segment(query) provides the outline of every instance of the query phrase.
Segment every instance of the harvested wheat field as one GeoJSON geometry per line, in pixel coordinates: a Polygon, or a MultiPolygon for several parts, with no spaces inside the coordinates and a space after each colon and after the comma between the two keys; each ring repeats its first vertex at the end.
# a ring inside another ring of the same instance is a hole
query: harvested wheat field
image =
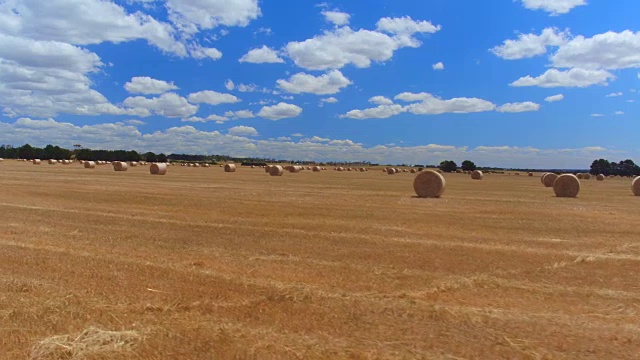
{"type": "Polygon", "coordinates": [[[301,171],[274,178],[259,168],[239,167],[233,177],[217,169],[172,167],[165,176],[152,176],[146,167],[134,167],[120,173],[105,165],[88,172],[82,165],[34,167],[29,163],[5,161],[0,164],[0,355],[4,359],[541,359],[633,359],[640,353],[640,251],[639,198],[630,193],[630,179],[583,180],[578,198],[558,198],[535,177],[491,174],[478,182],[463,174],[445,174],[447,189],[440,199],[417,198],[412,187],[414,174],[405,173],[389,176],[380,172],[301,171]]]}

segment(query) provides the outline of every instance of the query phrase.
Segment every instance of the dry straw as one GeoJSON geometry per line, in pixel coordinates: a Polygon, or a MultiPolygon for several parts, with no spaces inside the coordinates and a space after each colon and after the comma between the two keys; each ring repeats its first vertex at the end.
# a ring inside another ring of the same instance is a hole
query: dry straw
{"type": "Polygon", "coordinates": [[[570,174],[564,174],[557,177],[554,182],[553,186],[554,192],[557,197],[576,197],[580,190],[580,182],[577,176],[570,174]]]}
{"type": "Polygon", "coordinates": [[[532,177],[534,175],[531,171],[530,173],[529,171],[528,176],[532,177]]]}
{"type": "Polygon", "coordinates": [[[128,169],[128,164],[125,162],[115,161],[117,162],[113,162],[113,165],[114,171],[127,171],[128,169]]]}
{"type": "Polygon", "coordinates": [[[57,160],[53,159],[49,159],[48,162],[48,164],[53,165],[57,164],[58,163],[57,160]]]}
{"type": "Polygon", "coordinates": [[[284,174],[284,170],[282,166],[276,165],[269,167],[269,172],[270,176],[281,176],[284,174]]]}
{"type": "Polygon", "coordinates": [[[36,360],[53,359],[77,359],[100,358],[109,358],[119,355],[118,358],[125,352],[131,351],[142,338],[138,332],[134,331],[108,331],[93,327],[89,327],[79,334],[71,335],[60,335],[44,339],[38,342],[31,350],[30,359],[36,360]]]}
{"type": "Polygon", "coordinates": [[[583,176],[583,177],[585,180],[589,180],[591,177],[592,176],[588,173],[585,173],[583,176]]]}
{"type": "Polygon", "coordinates": [[[596,176],[596,180],[599,181],[604,181],[605,177],[603,174],[599,174],[596,176]]]}
{"type": "Polygon", "coordinates": [[[320,172],[321,170],[322,169],[318,166],[314,166],[312,169],[313,172],[320,172]]]}
{"type": "Polygon", "coordinates": [[[482,180],[484,176],[482,172],[483,171],[475,170],[472,172],[471,173],[471,178],[475,180],[482,180]]]}
{"type": "Polygon", "coordinates": [[[92,161],[85,161],[84,164],[84,168],[93,169],[95,169],[96,165],[96,162],[92,161]]]}
{"type": "Polygon", "coordinates": [[[426,170],[418,174],[414,179],[413,186],[416,193],[418,197],[425,198],[438,198],[443,194],[445,190],[446,182],[443,176],[435,171],[430,170],[426,170]]]}
{"type": "Polygon", "coordinates": [[[540,179],[541,183],[544,184],[544,179],[545,175],[550,174],[547,172],[545,172],[541,174],[540,179]]]}
{"type": "Polygon", "coordinates": [[[166,163],[152,163],[150,167],[150,174],[155,175],[165,175],[167,172],[167,167],[166,163]]]}
{"type": "Polygon", "coordinates": [[[577,173],[579,174],[575,175],[577,178],[578,179],[583,179],[584,175],[581,173],[577,173]]]}
{"type": "Polygon", "coordinates": [[[557,178],[559,176],[553,173],[549,173],[543,176],[543,183],[545,187],[553,187],[555,181],[557,178]]]}
{"type": "Polygon", "coordinates": [[[636,177],[632,180],[632,193],[636,196],[640,196],[640,176],[636,177]]]}
{"type": "Polygon", "coordinates": [[[396,169],[394,168],[387,168],[387,174],[392,175],[397,173],[396,169]]]}
{"type": "Polygon", "coordinates": [[[224,167],[224,172],[236,172],[236,165],[234,164],[226,164],[224,167]]]}

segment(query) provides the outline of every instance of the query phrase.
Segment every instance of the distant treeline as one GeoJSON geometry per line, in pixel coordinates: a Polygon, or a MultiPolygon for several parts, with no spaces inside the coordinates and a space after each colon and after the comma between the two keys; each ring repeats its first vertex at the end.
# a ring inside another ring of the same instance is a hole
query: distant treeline
{"type": "Polygon", "coordinates": [[[597,159],[599,160],[594,160],[592,164],[591,163],[590,173],[594,175],[601,174],[608,176],[610,175],[625,176],[640,176],[640,166],[636,165],[633,161],[629,159],[617,162],[619,163],[609,161],[604,159],[597,159]]]}

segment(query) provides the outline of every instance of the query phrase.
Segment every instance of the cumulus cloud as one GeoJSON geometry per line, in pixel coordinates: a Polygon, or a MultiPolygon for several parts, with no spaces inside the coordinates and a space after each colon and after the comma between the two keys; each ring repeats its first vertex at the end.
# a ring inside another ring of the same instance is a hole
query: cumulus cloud
{"type": "Polygon", "coordinates": [[[442,62],[438,62],[438,63],[432,65],[433,70],[444,70],[444,68],[445,68],[443,63],[442,62]]]}
{"type": "Polygon", "coordinates": [[[577,36],[567,43],[560,47],[556,53],[551,56],[552,66],[563,68],[606,69],[610,70],[632,68],[640,68],[640,32],[635,33],[629,30],[626,30],[618,33],[611,31],[604,33],[595,35],[589,39],[582,36],[577,36]]]}
{"type": "Polygon", "coordinates": [[[228,134],[232,135],[241,136],[258,136],[259,134],[257,130],[255,128],[247,126],[236,126],[229,129],[228,130],[228,134]]]}
{"type": "Polygon", "coordinates": [[[371,103],[379,105],[392,105],[393,103],[393,101],[383,96],[374,96],[367,100],[371,103]]]}
{"type": "Polygon", "coordinates": [[[369,67],[373,61],[382,62],[389,60],[397,49],[404,47],[418,47],[422,44],[412,36],[417,33],[432,33],[440,30],[440,26],[435,26],[427,21],[415,21],[408,17],[401,18],[383,18],[378,22],[376,31],[362,29],[355,31],[347,26],[337,28],[301,42],[289,42],[286,46],[286,53],[294,62],[297,66],[311,70],[338,69],[350,64],[360,68],[369,67]]]}
{"type": "Polygon", "coordinates": [[[198,110],[198,106],[189,103],[185,98],[170,92],[171,93],[166,93],[154,98],[147,98],[140,96],[126,98],[123,103],[126,106],[132,108],[139,108],[146,109],[158,115],[169,117],[187,117],[195,114],[198,110]]]}
{"type": "Polygon", "coordinates": [[[214,114],[210,115],[205,118],[194,116],[186,118],[184,118],[180,121],[185,122],[203,122],[214,121],[219,124],[229,120],[231,120],[227,117],[214,114]]]}
{"type": "Polygon", "coordinates": [[[203,30],[211,29],[221,25],[230,26],[238,26],[243,27],[248,25],[251,21],[256,19],[262,14],[257,0],[166,0],[166,5],[169,15],[169,19],[178,27],[183,31],[187,33],[194,33],[203,30]]]}
{"type": "Polygon", "coordinates": [[[555,102],[560,101],[564,99],[564,95],[562,94],[557,94],[559,95],[555,95],[547,97],[545,99],[546,102],[555,102]]]}
{"type": "Polygon", "coordinates": [[[590,70],[577,68],[573,68],[566,71],[562,71],[557,69],[550,69],[541,75],[537,77],[528,76],[522,77],[510,84],[510,86],[519,87],[537,86],[545,88],[560,87],[587,87],[593,85],[607,85],[609,80],[615,79],[614,75],[604,70],[590,70]]]}
{"type": "Polygon", "coordinates": [[[324,103],[337,103],[338,101],[338,99],[334,97],[330,97],[326,98],[322,98],[320,101],[324,103]]]}
{"type": "Polygon", "coordinates": [[[241,100],[234,95],[221,93],[209,90],[208,90],[198,92],[189,94],[188,98],[189,102],[194,103],[204,103],[212,105],[216,105],[226,103],[236,103],[241,100]]]}
{"type": "Polygon", "coordinates": [[[180,126],[150,133],[142,133],[135,126],[108,123],[80,126],[51,119],[37,120],[22,118],[13,123],[0,122],[0,143],[19,145],[27,142],[35,146],[54,144],[70,148],[78,141],[87,147],[109,149],[132,149],[141,152],[152,151],[158,153],[226,154],[239,157],[267,157],[279,159],[294,159],[316,161],[368,161],[385,164],[415,163],[423,164],[427,158],[431,163],[438,163],[443,160],[453,160],[457,162],[468,159],[485,166],[546,168],[586,168],[595,158],[624,158],[629,155],[597,146],[562,149],[540,149],[529,147],[491,146],[480,146],[472,148],[435,144],[415,146],[404,146],[380,145],[368,147],[348,139],[323,139],[319,141],[304,139],[297,141],[284,137],[280,140],[264,140],[212,131],[201,131],[191,126],[180,126]]]}
{"type": "Polygon", "coordinates": [[[565,44],[569,41],[570,34],[568,30],[562,31],[556,28],[544,28],[540,35],[532,34],[520,34],[517,40],[505,40],[502,45],[497,46],[491,49],[494,54],[504,59],[511,60],[529,58],[546,53],[549,46],[559,46],[565,44]]]}
{"type": "Polygon", "coordinates": [[[281,102],[277,104],[270,106],[265,106],[261,108],[257,115],[263,118],[271,120],[278,120],[286,118],[291,118],[299,116],[302,112],[302,108],[296,105],[281,102]]]}
{"type": "Polygon", "coordinates": [[[203,59],[207,58],[213,60],[217,60],[221,58],[222,54],[218,49],[205,47],[195,43],[193,43],[188,46],[189,53],[193,58],[198,59],[203,59]]]}
{"type": "Polygon", "coordinates": [[[406,106],[406,110],[411,113],[420,115],[425,114],[432,115],[446,113],[469,113],[491,111],[495,110],[495,105],[488,101],[477,98],[455,98],[444,100],[429,93],[413,93],[405,92],[395,96],[394,99],[414,103],[406,106]]]}
{"type": "Polygon", "coordinates": [[[125,83],[124,87],[129,93],[140,94],[161,94],[171,90],[176,90],[179,88],[172,82],[170,83],[162,80],[152,79],[154,78],[144,76],[146,77],[132,77],[130,81],[125,83]]]}
{"type": "Polygon", "coordinates": [[[537,111],[541,108],[539,104],[533,102],[527,101],[528,102],[507,103],[495,109],[499,112],[506,113],[515,113],[524,112],[537,111]]]}
{"type": "Polygon", "coordinates": [[[312,75],[304,73],[296,73],[287,80],[280,79],[276,82],[278,87],[283,90],[288,92],[297,94],[302,93],[311,93],[319,95],[325,95],[338,93],[342,89],[353,83],[338,70],[332,70],[324,74],[316,77],[312,75]]]}
{"type": "Polygon", "coordinates": [[[623,92],[616,92],[608,94],[604,97],[618,97],[623,95],[623,92]]]}
{"type": "Polygon", "coordinates": [[[388,118],[399,114],[406,111],[406,110],[403,106],[395,104],[396,105],[380,105],[374,108],[370,108],[362,110],[352,110],[340,116],[344,118],[359,119],[377,119],[388,118]]]}
{"type": "Polygon", "coordinates": [[[323,11],[322,14],[325,18],[326,21],[332,23],[337,26],[341,26],[349,24],[350,14],[338,11],[323,11]]]}
{"type": "Polygon", "coordinates": [[[241,119],[254,118],[255,116],[252,111],[248,110],[241,110],[237,111],[228,111],[224,113],[224,117],[234,119],[241,119]]]}
{"type": "Polygon", "coordinates": [[[524,7],[531,10],[542,10],[546,12],[550,13],[550,15],[555,16],[568,13],[575,7],[587,5],[586,0],[521,0],[524,7]]]}
{"type": "Polygon", "coordinates": [[[263,63],[284,63],[283,59],[279,57],[278,53],[274,50],[264,45],[262,47],[250,50],[247,54],[243,55],[239,60],[239,62],[245,62],[258,64],[263,63]]]}
{"type": "Polygon", "coordinates": [[[235,89],[235,85],[233,81],[230,79],[228,79],[225,83],[225,88],[230,91],[234,90],[235,89]]]}

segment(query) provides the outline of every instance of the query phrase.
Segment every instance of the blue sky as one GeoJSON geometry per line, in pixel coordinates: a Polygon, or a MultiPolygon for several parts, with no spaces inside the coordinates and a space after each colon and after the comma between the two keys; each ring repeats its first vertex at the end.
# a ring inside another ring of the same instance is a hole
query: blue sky
{"type": "Polygon", "coordinates": [[[258,156],[307,160],[365,160],[383,163],[437,163],[448,158],[457,161],[468,159],[485,166],[587,168],[596,157],[617,160],[639,157],[640,147],[636,141],[640,82],[640,34],[637,21],[640,5],[637,1],[554,0],[434,1],[385,0],[316,2],[308,1],[204,0],[2,0],[0,8],[0,143],[69,146],[78,142],[86,147],[135,149],[141,151],[258,156]]]}

